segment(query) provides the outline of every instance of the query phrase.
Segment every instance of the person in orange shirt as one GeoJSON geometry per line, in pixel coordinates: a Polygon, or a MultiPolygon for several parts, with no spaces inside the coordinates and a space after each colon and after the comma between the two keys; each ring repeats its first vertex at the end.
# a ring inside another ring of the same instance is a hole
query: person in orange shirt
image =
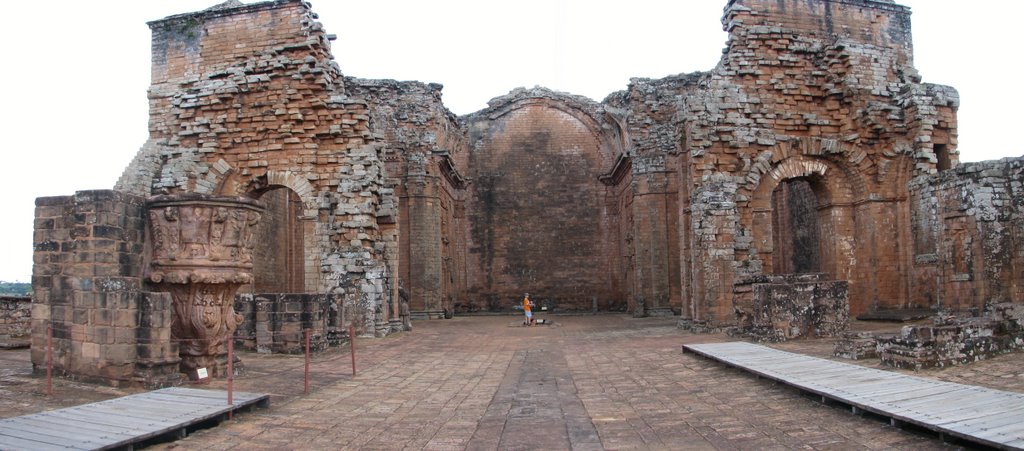
{"type": "Polygon", "coordinates": [[[524,325],[533,326],[532,309],[532,303],[529,298],[529,293],[526,293],[524,297],[523,304],[523,308],[526,319],[524,325]]]}

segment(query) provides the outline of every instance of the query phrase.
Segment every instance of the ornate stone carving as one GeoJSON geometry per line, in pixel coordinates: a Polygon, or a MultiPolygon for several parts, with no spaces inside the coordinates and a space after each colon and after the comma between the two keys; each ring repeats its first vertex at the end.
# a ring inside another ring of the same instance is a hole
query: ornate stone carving
{"type": "Polygon", "coordinates": [[[238,197],[220,197],[196,194],[155,196],[147,202],[149,220],[151,263],[147,278],[160,291],[170,292],[173,298],[174,314],[172,325],[172,338],[180,342],[181,371],[195,377],[197,368],[206,368],[214,375],[221,375],[221,358],[226,352],[225,344],[243,319],[233,311],[234,294],[240,286],[252,281],[252,250],[255,244],[253,234],[264,207],[255,200],[238,197]]]}

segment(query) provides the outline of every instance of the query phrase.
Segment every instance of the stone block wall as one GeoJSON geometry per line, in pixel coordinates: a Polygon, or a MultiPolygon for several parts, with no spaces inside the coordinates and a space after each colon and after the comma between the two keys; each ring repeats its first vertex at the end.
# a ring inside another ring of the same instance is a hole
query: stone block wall
{"type": "Polygon", "coordinates": [[[6,296],[0,296],[0,347],[7,345],[12,345],[16,342],[20,342],[26,339],[30,336],[31,326],[31,296],[6,296]]]}
{"type": "Polygon", "coordinates": [[[1024,348],[1024,303],[1000,303],[990,305],[981,317],[939,317],[935,326],[905,326],[897,336],[878,339],[879,354],[883,364],[899,368],[918,370],[926,368],[939,368],[970,363],[1024,348]]]}
{"type": "Polygon", "coordinates": [[[783,341],[794,338],[817,337],[838,337],[849,327],[848,285],[846,281],[829,280],[827,274],[802,274],[780,277],[754,278],[736,286],[737,297],[735,301],[738,326],[729,333],[750,337],[764,341],[783,341]]]}
{"type": "Polygon", "coordinates": [[[171,340],[171,299],[169,294],[147,292],[142,284],[144,234],[143,199],[117,191],[78,191],[74,196],[37,198],[35,220],[32,319],[32,363],[37,372],[45,370],[47,327],[53,326],[54,369],[59,374],[118,385],[138,384],[156,386],[178,382],[178,345],[171,340]]]}
{"type": "Polygon", "coordinates": [[[878,352],[878,338],[869,332],[843,332],[835,342],[833,356],[855,360],[859,360],[879,357],[878,352]]]}
{"type": "Polygon", "coordinates": [[[1024,189],[1024,157],[964,164],[952,170],[916,179],[910,184],[911,190],[914,261],[913,286],[916,300],[920,304],[954,311],[983,307],[988,304],[1006,302],[1024,302],[1024,189]]]}
{"type": "Polygon", "coordinates": [[[235,299],[235,311],[243,317],[243,322],[236,331],[236,346],[241,349],[265,353],[305,353],[305,330],[310,329],[310,350],[316,352],[326,349],[329,343],[338,345],[343,334],[347,334],[346,327],[338,308],[340,299],[335,296],[319,294],[238,294],[235,299]]]}

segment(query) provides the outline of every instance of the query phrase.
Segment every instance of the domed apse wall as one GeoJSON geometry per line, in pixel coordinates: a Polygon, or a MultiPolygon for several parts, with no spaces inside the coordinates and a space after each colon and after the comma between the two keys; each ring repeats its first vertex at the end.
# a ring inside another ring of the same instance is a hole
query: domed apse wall
{"type": "Polygon", "coordinates": [[[519,302],[526,291],[536,302],[547,302],[561,310],[591,309],[595,300],[602,310],[624,299],[621,271],[616,270],[617,221],[610,212],[606,189],[598,178],[612,163],[593,120],[583,112],[555,101],[545,99],[524,102],[500,112],[475,118],[470,124],[471,152],[469,159],[470,193],[466,208],[469,222],[468,259],[469,298],[481,304],[472,307],[484,309],[507,308],[519,302]]]}

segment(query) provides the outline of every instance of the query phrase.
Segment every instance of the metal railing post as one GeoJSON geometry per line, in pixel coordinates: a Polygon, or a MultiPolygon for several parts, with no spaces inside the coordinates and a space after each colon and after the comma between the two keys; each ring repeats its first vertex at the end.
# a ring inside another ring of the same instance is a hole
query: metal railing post
{"type": "Polygon", "coordinates": [[[350,324],[349,328],[350,348],[351,352],[352,368],[352,376],[355,377],[356,375],[356,348],[355,341],[354,326],[350,324]]]}
{"type": "Polygon", "coordinates": [[[228,385],[227,402],[229,406],[228,416],[228,420],[233,419],[233,377],[234,373],[233,368],[233,345],[234,339],[230,335],[228,338],[228,352],[227,379],[228,385]]]}

